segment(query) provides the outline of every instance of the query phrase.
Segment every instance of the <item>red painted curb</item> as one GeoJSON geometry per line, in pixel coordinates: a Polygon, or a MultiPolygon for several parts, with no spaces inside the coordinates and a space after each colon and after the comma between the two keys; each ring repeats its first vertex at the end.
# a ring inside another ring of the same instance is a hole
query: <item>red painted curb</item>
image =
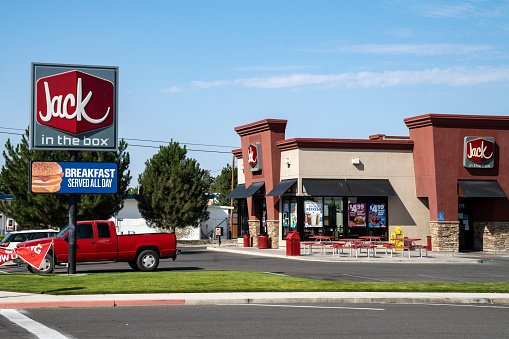
{"type": "Polygon", "coordinates": [[[54,301],[26,302],[0,303],[0,309],[13,309],[36,308],[52,308],[92,307],[104,307],[127,306],[143,306],[166,305],[185,305],[185,299],[165,299],[145,300],[141,299],[139,300],[98,300],[54,301]]]}
{"type": "Polygon", "coordinates": [[[93,300],[91,301],[87,300],[82,301],[63,301],[23,302],[4,303],[0,303],[0,308],[5,309],[31,308],[54,308],[63,307],[61,308],[70,307],[111,307],[115,306],[115,302],[111,300],[93,300]]]}

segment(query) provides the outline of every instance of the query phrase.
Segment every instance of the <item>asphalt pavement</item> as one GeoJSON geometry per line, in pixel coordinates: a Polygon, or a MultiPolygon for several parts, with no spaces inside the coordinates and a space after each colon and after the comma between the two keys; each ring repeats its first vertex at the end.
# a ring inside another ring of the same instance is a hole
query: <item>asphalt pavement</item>
{"type": "MultiPolygon", "coordinates": [[[[271,292],[227,293],[169,293],[147,294],[111,294],[89,295],[52,295],[10,292],[0,291],[0,309],[67,307],[101,307],[159,305],[237,304],[288,303],[416,303],[497,304],[509,305],[509,293],[424,293],[402,292],[271,292]]],[[[383,252],[378,254],[374,257],[367,257],[365,252],[356,257],[343,254],[339,257],[332,257],[331,252],[323,253],[316,249],[312,254],[303,253],[299,256],[286,256],[286,249],[268,249],[248,248],[216,245],[206,248],[211,251],[220,251],[293,260],[344,262],[391,262],[404,264],[413,263],[478,263],[484,260],[509,260],[509,253],[474,252],[458,253],[447,253],[429,252],[426,257],[420,257],[418,252],[411,253],[411,257],[400,253],[394,254],[392,258],[383,252]]]]}

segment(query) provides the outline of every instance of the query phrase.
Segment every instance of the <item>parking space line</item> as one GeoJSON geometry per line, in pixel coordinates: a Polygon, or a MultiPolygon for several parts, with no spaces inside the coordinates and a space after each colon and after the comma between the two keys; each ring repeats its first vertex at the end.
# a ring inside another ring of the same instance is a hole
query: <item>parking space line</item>
{"type": "Polygon", "coordinates": [[[381,308],[372,308],[358,307],[336,306],[324,306],[302,305],[293,305],[287,304],[289,305],[267,304],[217,304],[215,305],[222,306],[248,306],[271,307],[275,307],[298,308],[303,308],[326,309],[338,309],[357,310],[380,311],[385,311],[385,309],[381,308]]]}
{"type": "Polygon", "coordinates": [[[38,322],[37,322],[22,314],[18,311],[13,309],[0,309],[0,314],[12,322],[30,332],[39,338],[44,339],[68,339],[69,337],[64,336],[59,332],[52,329],[38,322]]]}

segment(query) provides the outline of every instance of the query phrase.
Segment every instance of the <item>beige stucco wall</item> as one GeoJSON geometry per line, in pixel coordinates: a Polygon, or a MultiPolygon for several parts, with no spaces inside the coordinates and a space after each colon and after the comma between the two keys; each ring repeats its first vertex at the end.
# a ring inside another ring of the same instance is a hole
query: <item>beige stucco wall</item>
{"type": "MultiPolygon", "coordinates": [[[[396,226],[400,226],[406,237],[423,239],[417,243],[426,244],[426,237],[430,235],[429,211],[426,199],[420,199],[416,197],[412,151],[374,150],[362,150],[296,149],[295,150],[283,151],[281,157],[281,180],[293,178],[298,178],[298,195],[305,195],[302,191],[302,178],[345,179],[389,179],[398,196],[388,198],[389,228],[389,233],[394,232],[396,226]],[[352,165],[352,158],[359,158],[360,165],[352,165]],[[285,163],[285,158],[290,158],[290,166],[285,163]]],[[[284,239],[280,245],[284,246],[284,239]]]]}
{"type": "Polygon", "coordinates": [[[237,184],[244,184],[245,182],[244,168],[243,163],[243,159],[241,158],[239,159],[237,159],[237,164],[238,172],[237,170],[238,175],[237,177],[238,181],[237,184]]]}

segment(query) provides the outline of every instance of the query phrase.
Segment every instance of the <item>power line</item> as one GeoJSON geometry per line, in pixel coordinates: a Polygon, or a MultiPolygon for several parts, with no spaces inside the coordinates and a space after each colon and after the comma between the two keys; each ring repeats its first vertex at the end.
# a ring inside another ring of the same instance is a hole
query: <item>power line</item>
{"type": "MultiPolygon", "coordinates": [[[[206,152],[212,153],[216,153],[231,154],[231,152],[223,151],[208,150],[194,149],[190,149],[186,148],[187,151],[206,152]]],[[[148,148],[159,148],[160,146],[141,145],[133,144],[129,144],[129,146],[143,147],[148,148]]]]}
{"type": "MultiPolygon", "coordinates": [[[[177,142],[180,144],[186,145],[201,146],[213,147],[232,148],[236,148],[236,146],[232,146],[216,145],[201,144],[191,143],[177,142]]],[[[162,143],[168,144],[170,142],[168,141],[162,141],[145,139],[125,138],[122,139],[128,140],[141,141],[145,142],[162,143]]]]}
{"type": "MultiPolygon", "coordinates": [[[[198,146],[213,147],[229,148],[231,149],[236,148],[235,146],[215,145],[204,144],[192,143],[186,143],[178,142],[179,144],[186,145],[198,146]]],[[[168,141],[164,141],[145,139],[125,138],[121,138],[121,139],[147,142],[158,143],[168,144],[168,141]]],[[[217,153],[228,154],[232,153],[229,151],[201,150],[203,149],[186,149],[189,151],[202,152],[217,153]]],[[[159,146],[144,145],[134,144],[129,144],[129,146],[139,147],[152,148],[159,148],[159,146]]],[[[20,133],[0,131],[0,134],[4,134],[24,136],[24,133],[20,133]]],[[[0,127],[1,129],[16,130],[23,131],[23,129],[3,127],[0,127]]]]}

